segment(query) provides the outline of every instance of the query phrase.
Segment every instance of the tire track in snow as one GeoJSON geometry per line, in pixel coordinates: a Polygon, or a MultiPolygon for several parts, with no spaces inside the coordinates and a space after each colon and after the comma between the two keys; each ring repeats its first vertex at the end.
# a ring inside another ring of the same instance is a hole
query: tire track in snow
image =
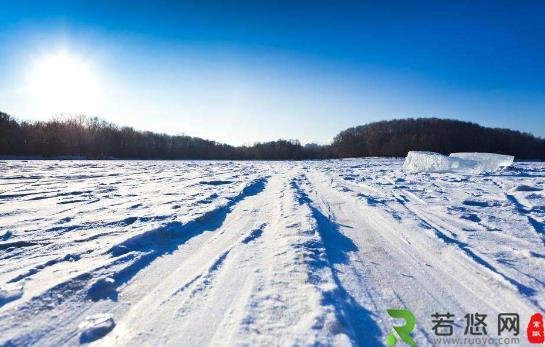
{"type": "MultiPolygon", "coordinates": [[[[351,253],[349,265],[338,264],[340,278],[347,290],[358,299],[361,305],[377,313],[382,331],[387,334],[391,326],[385,309],[400,307],[406,307],[412,310],[419,322],[427,322],[431,313],[442,310],[458,313],[472,312],[476,308],[493,313],[512,310],[525,315],[536,309],[532,303],[525,301],[518,296],[515,288],[503,283],[496,275],[455,248],[441,243],[440,239],[430,238],[426,230],[413,224],[405,224],[403,220],[394,219],[375,207],[363,205],[352,192],[345,190],[340,191],[331,186],[329,177],[322,173],[312,171],[307,176],[311,179],[306,192],[313,190],[312,200],[322,211],[326,211],[341,226],[339,231],[354,242],[360,251],[351,253]],[[363,281],[359,281],[352,273],[363,274],[363,281]],[[443,261],[438,261],[438,257],[443,257],[443,261]]],[[[431,343],[429,331],[420,326],[416,334],[418,345],[431,343]]]]}
{"type": "Polygon", "coordinates": [[[295,190],[300,204],[305,205],[310,209],[313,217],[317,224],[317,230],[321,238],[333,279],[337,288],[327,295],[329,300],[336,308],[338,318],[349,327],[352,340],[357,345],[364,346],[382,346],[381,338],[382,334],[375,320],[377,318],[374,314],[358,303],[345,287],[339,276],[339,270],[334,267],[338,264],[347,264],[349,261],[348,253],[355,252],[359,250],[352,240],[344,235],[339,230],[339,225],[328,216],[325,215],[317,208],[309,197],[299,186],[301,179],[295,179],[290,183],[295,190]]]}
{"type": "Polygon", "coordinates": [[[95,306],[107,306],[102,304],[103,299],[118,300],[117,288],[127,283],[140,272],[161,256],[175,252],[178,248],[189,240],[207,231],[213,231],[219,228],[230,212],[240,203],[246,199],[259,194],[265,189],[268,177],[263,177],[250,183],[238,194],[228,200],[226,204],[206,213],[196,220],[183,224],[174,222],[133,237],[123,241],[120,245],[125,246],[127,251],[115,253],[115,246],[110,249],[111,260],[107,263],[96,267],[56,285],[28,301],[18,306],[16,311],[5,311],[0,313],[0,320],[4,320],[6,315],[10,316],[13,325],[0,327],[0,344],[4,340],[16,344],[20,343],[27,344],[45,340],[47,344],[58,344],[59,340],[48,341],[50,328],[53,324],[57,330],[61,329],[69,331],[61,339],[72,339],[76,337],[78,318],[87,311],[94,311],[91,303],[100,300],[95,306]],[[20,326],[31,316],[40,314],[46,317],[23,334],[11,336],[8,332],[15,331],[14,327],[20,326]],[[100,290],[98,295],[89,297],[88,293],[93,284],[106,278],[114,278],[114,283],[104,291],[100,290]],[[75,313],[64,316],[61,322],[50,313],[59,310],[66,311],[68,307],[72,307],[75,313]]]}
{"type": "MultiPolygon", "coordinates": [[[[485,268],[507,283],[511,285],[523,296],[527,298],[534,305],[539,308],[544,309],[538,299],[533,298],[539,291],[521,282],[510,275],[505,271],[515,271],[542,286],[544,286],[543,282],[531,275],[522,273],[516,269],[505,269],[500,264],[472,249],[468,242],[459,240],[459,233],[451,229],[456,224],[453,218],[448,216],[437,216],[425,206],[419,198],[417,204],[412,204],[410,199],[407,199],[404,194],[415,195],[404,190],[400,190],[401,194],[394,191],[391,192],[392,196],[397,200],[398,204],[408,212],[424,229],[432,231],[436,237],[448,245],[451,245],[457,248],[476,263],[485,268]],[[441,217],[452,223],[445,226],[446,222],[441,220],[441,217]],[[439,220],[438,224],[434,220],[439,220]]],[[[393,211],[389,211],[399,220],[400,218],[399,214],[393,211]]],[[[352,191],[351,189],[346,187],[342,189],[345,192],[352,191]]]]}
{"type": "Polygon", "coordinates": [[[335,281],[325,247],[320,236],[318,222],[314,217],[309,206],[301,200],[293,181],[299,170],[290,170],[282,181],[282,190],[277,199],[279,204],[273,218],[273,222],[266,232],[265,244],[268,249],[264,262],[268,265],[265,272],[259,276],[244,309],[245,314],[238,331],[228,344],[237,345],[349,345],[355,343],[355,333],[353,328],[341,312],[346,307],[341,303],[343,299],[335,281]]]}
{"type": "Polygon", "coordinates": [[[105,345],[128,345],[150,341],[160,341],[168,345],[200,345],[209,343],[217,331],[222,331],[223,317],[228,317],[233,308],[233,302],[244,297],[254,271],[249,260],[259,256],[249,249],[259,242],[267,228],[271,186],[270,180],[260,193],[251,196],[233,207],[209,237],[205,234],[195,237],[180,249],[159,260],[135,276],[120,292],[120,298],[134,302],[128,310],[116,312],[116,316],[120,317],[118,326],[107,336],[98,343],[105,345]],[[161,279],[160,284],[149,286],[150,276],[161,279]],[[153,311],[149,312],[149,307],[154,307],[153,311]],[[139,295],[145,291],[144,297],[139,295]],[[197,323],[201,328],[194,327],[197,323]]]}
{"type": "MultiPolygon", "coordinates": [[[[381,344],[393,323],[385,312],[387,308],[406,307],[414,310],[419,325],[415,335],[419,345],[430,345],[429,313],[450,311],[457,314],[456,329],[464,329],[461,315],[478,310],[491,315],[503,311],[516,311],[523,317],[536,306],[507,281],[469,256],[457,245],[442,241],[434,232],[434,228],[474,249],[476,254],[504,273],[502,263],[526,257],[534,261],[535,269],[520,266],[505,274],[524,284],[529,283],[542,296],[542,288],[527,280],[523,271],[536,275],[544,262],[540,243],[524,218],[520,218],[530,231],[495,240],[515,241],[518,236],[539,246],[525,251],[491,247],[506,254],[504,258],[486,250],[489,245],[471,237],[487,236],[460,228],[471,224],[455,215],[443,216],[433,205],[449,204],[459,196],[448,189],[468,184],[471,189],[482,180],[459,182],[453,178],[420,177],[413,182],[396,176],[397,161],[376,160],[348,161],[265,163],[262,170],[251,169],[255,163],[182,163],[180,172],[175,164],[151,165],[152,170],[141,170],[142,164],[120,165],[115,179],[83,174],[74,187],[72,177],[88,166],[77,167],[63,178],[47,178],[49,193],[89,191],[88,179],[101,181],[91,189],[105,199],[87,208],[83,204],[54,218],[39,216],[48,200],[10,199],[21,204],[11,212],[5,203],[0,217],[14,233],[6,236],[6,242],[50,242],[51,247],[26,247],[3,253],[2,261],[15,254],[2,276],[2,283],[14,278],[25,285],[24,295],[0,307],[0,344],[75,345],[79,340],[78,323],[91,314],[111,313],[117,325],[106,336],[94,342],[98,345],[366,345],[381,344]],[[223,197],[237,197],[242,188],[220,190],[231,182],[250,182],[258,171],[271,176],[258,193],[244,197],[226,209],[194,222],[193,217],[213,208],[224,208],[223,197]],[[67,250],[77,250],[81,260],[47,263],[67,250]],[[175,191],[200,177],[205,177],[189,191],[175,191]],[[119,195],[102,193],[115,186],[119,195]],[[137,216],[140,211],[164,218],[137,216]],[[238,169],[249,175],[236,180],[238,169]],[[129,176],[129,167],[140,172],[129,176]],[[99,219],[94,230],[90,219],[99,219]],[[185,223],[164,223],[181,219],[185,223]],[[35,267],[39,272],[25,272],[35,267]],[[418,189],[401,190],[402,186],[418,189]]],[[[511,204],[496,205],[503,195],[485,188],[472,192],[478,205],[469,208],[483,209],[482,219],[492,214],[483,198],[494,198],[493,208],[513,208],[511,204]]],[[[526,201],[526,195],[513,195],[527,206],[537,223],[541,223],[540,200],[526,201]]],[[[90,170],[103,171],[109,165],[100,164],[90,170]]],[[[496,225],[512,226],[501,219],[496,225]]],[[[45,190],[41,185],[30,190],[45,190]]]]}
{"type": "MultiPolygon", "coordinates": [[[[441,221],[441,217],[445,218],[447,216],[437,216],[432,212],[426,210],[417,205],[411,204],[410,201],[403,201],[399,203],[411,214],[418,220],[422,222],[420,223],[426,228],[433,231],[437,237],[446,243],[455,246],[465,253],[470,258],[490,271],[496,274],[502,279],[514,286],[521,295],[528,298],[531,303],[537,307],[544,309],[538,300],[533,297],[539,292],[509,275],[507,271],[514,271],[513,270],[544,287],[545,285],[542,281],[528,274],[524,274],[516,269],[504,268],[498,263],[475,250],[466,242],[458,239],[458,232],[450,230],[455,225],[450,217],[448,220],[452,223],[445,225],[445,221],[441,221]],[[448,232],[450,236],[445,233],[448,232]]],[[[522,214],[529,213],[518,202],[514,196],[506,194],[506,199],[513,202],[518,212],[522,214]]],[[[527,216],[531,224],[531,217],[527,216]]]]}
{"type": "Polygon", "coordinates": [[[189,298],[193,297],[198,293],[209,289],[218,271],[220,271],[224,264],[227,257],[232,250],[242,245],[246,245],[260,237],[263,233],[263,230],[267,227],[267,223],[262,223],[261,225],[253,229],[235,243],[225,250],[218,256],[214,260],[210,266],[204,271],[199,274],[176,290],[171,294],[170,298],[162,302],[161,304],[165,304],[187,290],[193,288],[189,294],[189,298]]]}
{"type": "Polygon", "coordinates": [[[130,281],[139,271],[147,266],[153,261],[164,254],[173,252],[190,239],[208,231],[214,231],[220,228],[235,206],[246,198],[259,194],[264,190],[267,179],[263,178],[255,181],[245,187],[241,193],[229,200],[227,204],[206,213],[195,220],[185,224],[178,222],[172,222],[167,225],[139,235],[134,236],[111,248],[108,252],[115,257],[133,251],[142,252],[146,254],[140,257],[129,266],[120,271],[116,272],[113,276],[118,286],[130,281]]]}

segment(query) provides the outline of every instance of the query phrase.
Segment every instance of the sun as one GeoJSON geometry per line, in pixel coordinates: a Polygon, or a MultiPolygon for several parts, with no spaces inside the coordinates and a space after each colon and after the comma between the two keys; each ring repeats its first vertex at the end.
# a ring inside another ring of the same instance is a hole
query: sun
{"type": "Polygon", "coordinates": [[[98,100],[99,90],[96,74],[93,70],[91,64],[83,59],[65,52],[62,52],[47,56],[36,61],[31,69],[29,77],[32,94],[35,102],[37,102],[42,110],[51,114],[68,113],[84,113],[91,112],[96,109],[98,100]]]}

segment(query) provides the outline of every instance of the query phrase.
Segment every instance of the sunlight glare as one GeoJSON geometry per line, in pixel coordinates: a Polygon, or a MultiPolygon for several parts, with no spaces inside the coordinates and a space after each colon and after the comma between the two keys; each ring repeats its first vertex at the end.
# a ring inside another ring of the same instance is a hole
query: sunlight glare
{"type": "Polygon", "coordinates": [[[68,113],[83,113],[92,112],[96,109],[99,91],[96,76],[89,63],[72,55],[63,52],[45,57],[34,64],[30,74],[30,85],[34,99],[40,106],[42,110],[51,114],[68,113]]]}

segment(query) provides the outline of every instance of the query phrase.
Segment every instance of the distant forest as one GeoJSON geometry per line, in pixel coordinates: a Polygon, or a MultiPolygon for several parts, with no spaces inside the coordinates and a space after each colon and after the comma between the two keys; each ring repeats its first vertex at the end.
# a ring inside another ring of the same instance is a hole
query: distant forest
{"type": "Polygon", "coordinates": [[[536,137],[528,133],[505,129],[484,127],[474,123],[455,120],[431,118],[420,118],[418,119],[405,119],[377,122],[344,130],[335,137],[332,146],[335,155],[342,158],[347,157],[376,156],[405,156],[410,150],[422,150],[448,154],[455,152],[487,152],[513,155],[518,159],[545,159],[545,139],[536,137]]]}
{"type": "Polygon", "coordinates": [[[97,118],[81,116],[33,122],[19,121],[0,111],[0,156],[43,157],[79,157],[91,159],[207,159],[230,160],[291,160],[340,158],[374,156],[405,156],[409,150],[425,150],[448,154],[454,152],[490,152],[514,155],[517,159],[545,159],[545,139],[536,137],[530,134],[506,129],[486,128],[474,123],[433,118],[405,119],[377,122],[350,128],[339,133],[330,145],[301,144],[296,140],[280,140],[255,144],[251,146],[233,146],[195,137],[180,135],[175,136],[144,131],[138,131],[130,127],[120,127],[97,118]]]}

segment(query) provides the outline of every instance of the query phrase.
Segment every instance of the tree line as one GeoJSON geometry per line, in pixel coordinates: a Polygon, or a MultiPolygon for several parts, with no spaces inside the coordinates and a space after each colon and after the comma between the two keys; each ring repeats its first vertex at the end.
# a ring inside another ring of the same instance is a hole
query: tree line
{"type": "Polygon", "coordinates": [[[0,112],[0,156],[42,157],[46,158],[63,157],[98,159],[189,159],[244,160],[288,160],[321,159],[374,156],[405,156],[409,150],[425,150],[448,154],[452,152],[489,152],[510,154],[522,159],[545,159],[545,140],[526,133],[505,129],[486,128],[473,123],[433,118],[407,119],[377,122],[344,130],[338,134],[330,145],[307,144],[302,146],[297,140],[280,140],[255,144],[251,146],[233,146],[186,135],[168,135],[118,126],[95,117],[77,116],[32,122],[16,120],[7,114],[0,112]]]}
{"type": "Polygon", "coordinates": [[[124,159],[189,159],[246,160],[287,160],[320,159],[331,157],[327,152],[328,147],[311,144],[303,146],[296,140],[282,140],[237,147],[200,138],[182,135],[173,136],[146,131],[138,131],[130,127],[120,127],[95,117],[73,116],[66,118],[55,118],[49,121],[19,122],[7,114],[0,112],[0,155],[7,156],[40,157],[63,157],[99,159],[119,158],[124,159]]]}
{"type": "Polygon", "coordinates": [[[396,120],[375,122],[366,125],[349,128],[341,132],[334,138],[332,146],[337,157],[390,156],[405,156],[407,152],[412,150],[431,151],[446,154],[457,152],[487,152],[513,155],[519,159],[545,159],[545,139],[536,137],[528,133],[505,129],[484,127],[474,123],[455,120],[432,118],[413,119],[396,120]]]}

